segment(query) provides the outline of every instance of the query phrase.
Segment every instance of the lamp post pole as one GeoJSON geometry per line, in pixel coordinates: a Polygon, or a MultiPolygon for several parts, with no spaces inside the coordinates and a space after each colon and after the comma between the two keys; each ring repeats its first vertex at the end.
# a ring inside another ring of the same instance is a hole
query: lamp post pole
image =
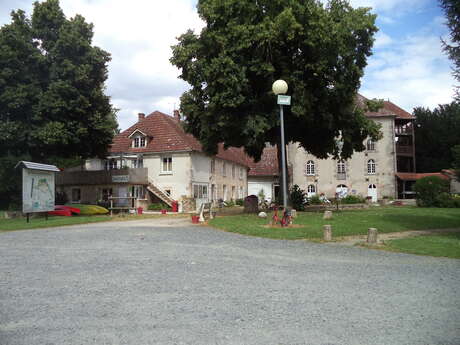
{"type": "Polygon", "coordinates": [[[290,105],[290,96],[281,96],[287,93],[288,87],[287,83],[283,80],[278,80],[273,83],[272,90],[278,97],[277,103],[280,105],[280,121],[281,143],[281,158],[282,170],[283,202],[283,206],[286,211],[287,207],[287,183],[286,160],[285,142],[284,127],[284,120],[283,105],[290,105]]]}
{"type": "Polygon", "coordinates": [[[283,194],[283,206],[286,211],[287,205],[287,188],[286,167],[286,157],[285,146],[284,125],[284,120],[283,105],[280,105],[280,120],[281,142],[281,148],[282,168],[282,172],[283,194]]]}

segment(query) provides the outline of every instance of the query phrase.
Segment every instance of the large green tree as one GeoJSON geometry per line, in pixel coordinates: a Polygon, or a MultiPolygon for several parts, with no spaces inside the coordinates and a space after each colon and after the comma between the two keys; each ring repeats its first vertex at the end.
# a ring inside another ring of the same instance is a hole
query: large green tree
{"type": "Polygon", "coordinates": [[[11,164],[15,159],[24,158],[42,162],[52,162],[57,158],[103,156],[106,152],[117,126],[115,111],[110,102],[109,97],[104,94],[105,84],[108,74],[107,65],[110,60],[110,54],[92,45],[93,27],[79,15],[69,19],[65,17],[58,0],[49,0],[40,3],[35,1],[33,12],[30,18],[21,10],[13,11],[11,15],[11,23],[0,27],[0,186],[0,199],[6,200],[5,182],[11,178],[11,164]]]}
{"type": "Polygon", "coordinates": [[[355,99],[373,42],[373,36],[376,31],[375,16],[366,8],[352,8],[347,1],[333,0],[326,5],[317,0],[198,0],[198,13],[206,24],[198,35],[189,30],[179,38],[179,43],[173,47],[171,62],[181,70],[180,77],[191,85],[191,89],[182,95],[180,108],[186,117],[185,129],[198,138],[208,153],[216,153],[218,142],[224,142],[226,146],[244,147],[248,154],[258,159],[266,142],[277,143],[279,136],[279,114],[275,96],[271,91],[272,83],[278,79],[285,79],[289,85],[288,94],[292,96],[292,106],[285,108],[285,134],[288,142],[297,142],[308,151],[320,158],[339,154],[336,139],[341,131],[343,142],[342,157],[349,157],[354,151],[363,151],[363,140],[368,136],[379,139],[379,127],[363,116],[363,109],[357,106],[355,99]]]}
{"type": "Polygon", "coordinates": [[[454,65],[453,69],[455,78],[460,81],[460,1],[456,0],[440,0],[441,7],[443,8],[447,19],[447,24],[450,30],[450,43],[443,41],[443,46],[449,57],[453,61],[454,65]]]}
{"type": "Polygon", "coordinates": [[[440,105],[433,110],[422,108],[414,108],[414,114],[416,118],[415,127],[415,143],[417,172],[436,172],[453,167],[454,159],[452,148],[457,145],[460,145],[460,103],[455,101],[450,104],[444,105],[440,105]]]}

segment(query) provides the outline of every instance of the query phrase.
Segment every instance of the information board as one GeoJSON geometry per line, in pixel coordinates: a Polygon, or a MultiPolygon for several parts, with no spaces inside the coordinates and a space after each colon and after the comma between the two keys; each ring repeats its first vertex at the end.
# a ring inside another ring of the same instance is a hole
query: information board
{"type": "Polygon", "coordinates": [[[55,208],[55,176],[54,172],[50,171],[30,170],[32,169],[23,168],[23,213],[44,212],[53,211],[55,208]]]}

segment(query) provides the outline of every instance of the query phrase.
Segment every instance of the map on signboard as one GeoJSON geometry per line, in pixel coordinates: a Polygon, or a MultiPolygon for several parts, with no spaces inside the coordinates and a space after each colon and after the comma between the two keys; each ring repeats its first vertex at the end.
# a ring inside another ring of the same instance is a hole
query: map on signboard
{"type": "Polygon", "coordinates": [[[52,211],[55,207],[55,179],[54,172],[42,171],[23,169],[23,213],[41,212],[52,211]]]}

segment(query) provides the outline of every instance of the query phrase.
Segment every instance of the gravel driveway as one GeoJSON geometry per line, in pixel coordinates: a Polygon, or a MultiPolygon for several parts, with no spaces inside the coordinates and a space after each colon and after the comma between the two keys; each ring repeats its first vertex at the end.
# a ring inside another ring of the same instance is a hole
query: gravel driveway
{"type": "Polygon", "coordinates": [[[182,223],[160,223],[157,219],[131,222],[104,223],[49,229],[8,232],[0,234],[0,345],[127,344],[173,344],[354,345],[369,344],[460,345],[460,260],[425,257],[311,243],[304,241],[284,241],[247,237],[198,226],[186,226],[182,223]]]}

